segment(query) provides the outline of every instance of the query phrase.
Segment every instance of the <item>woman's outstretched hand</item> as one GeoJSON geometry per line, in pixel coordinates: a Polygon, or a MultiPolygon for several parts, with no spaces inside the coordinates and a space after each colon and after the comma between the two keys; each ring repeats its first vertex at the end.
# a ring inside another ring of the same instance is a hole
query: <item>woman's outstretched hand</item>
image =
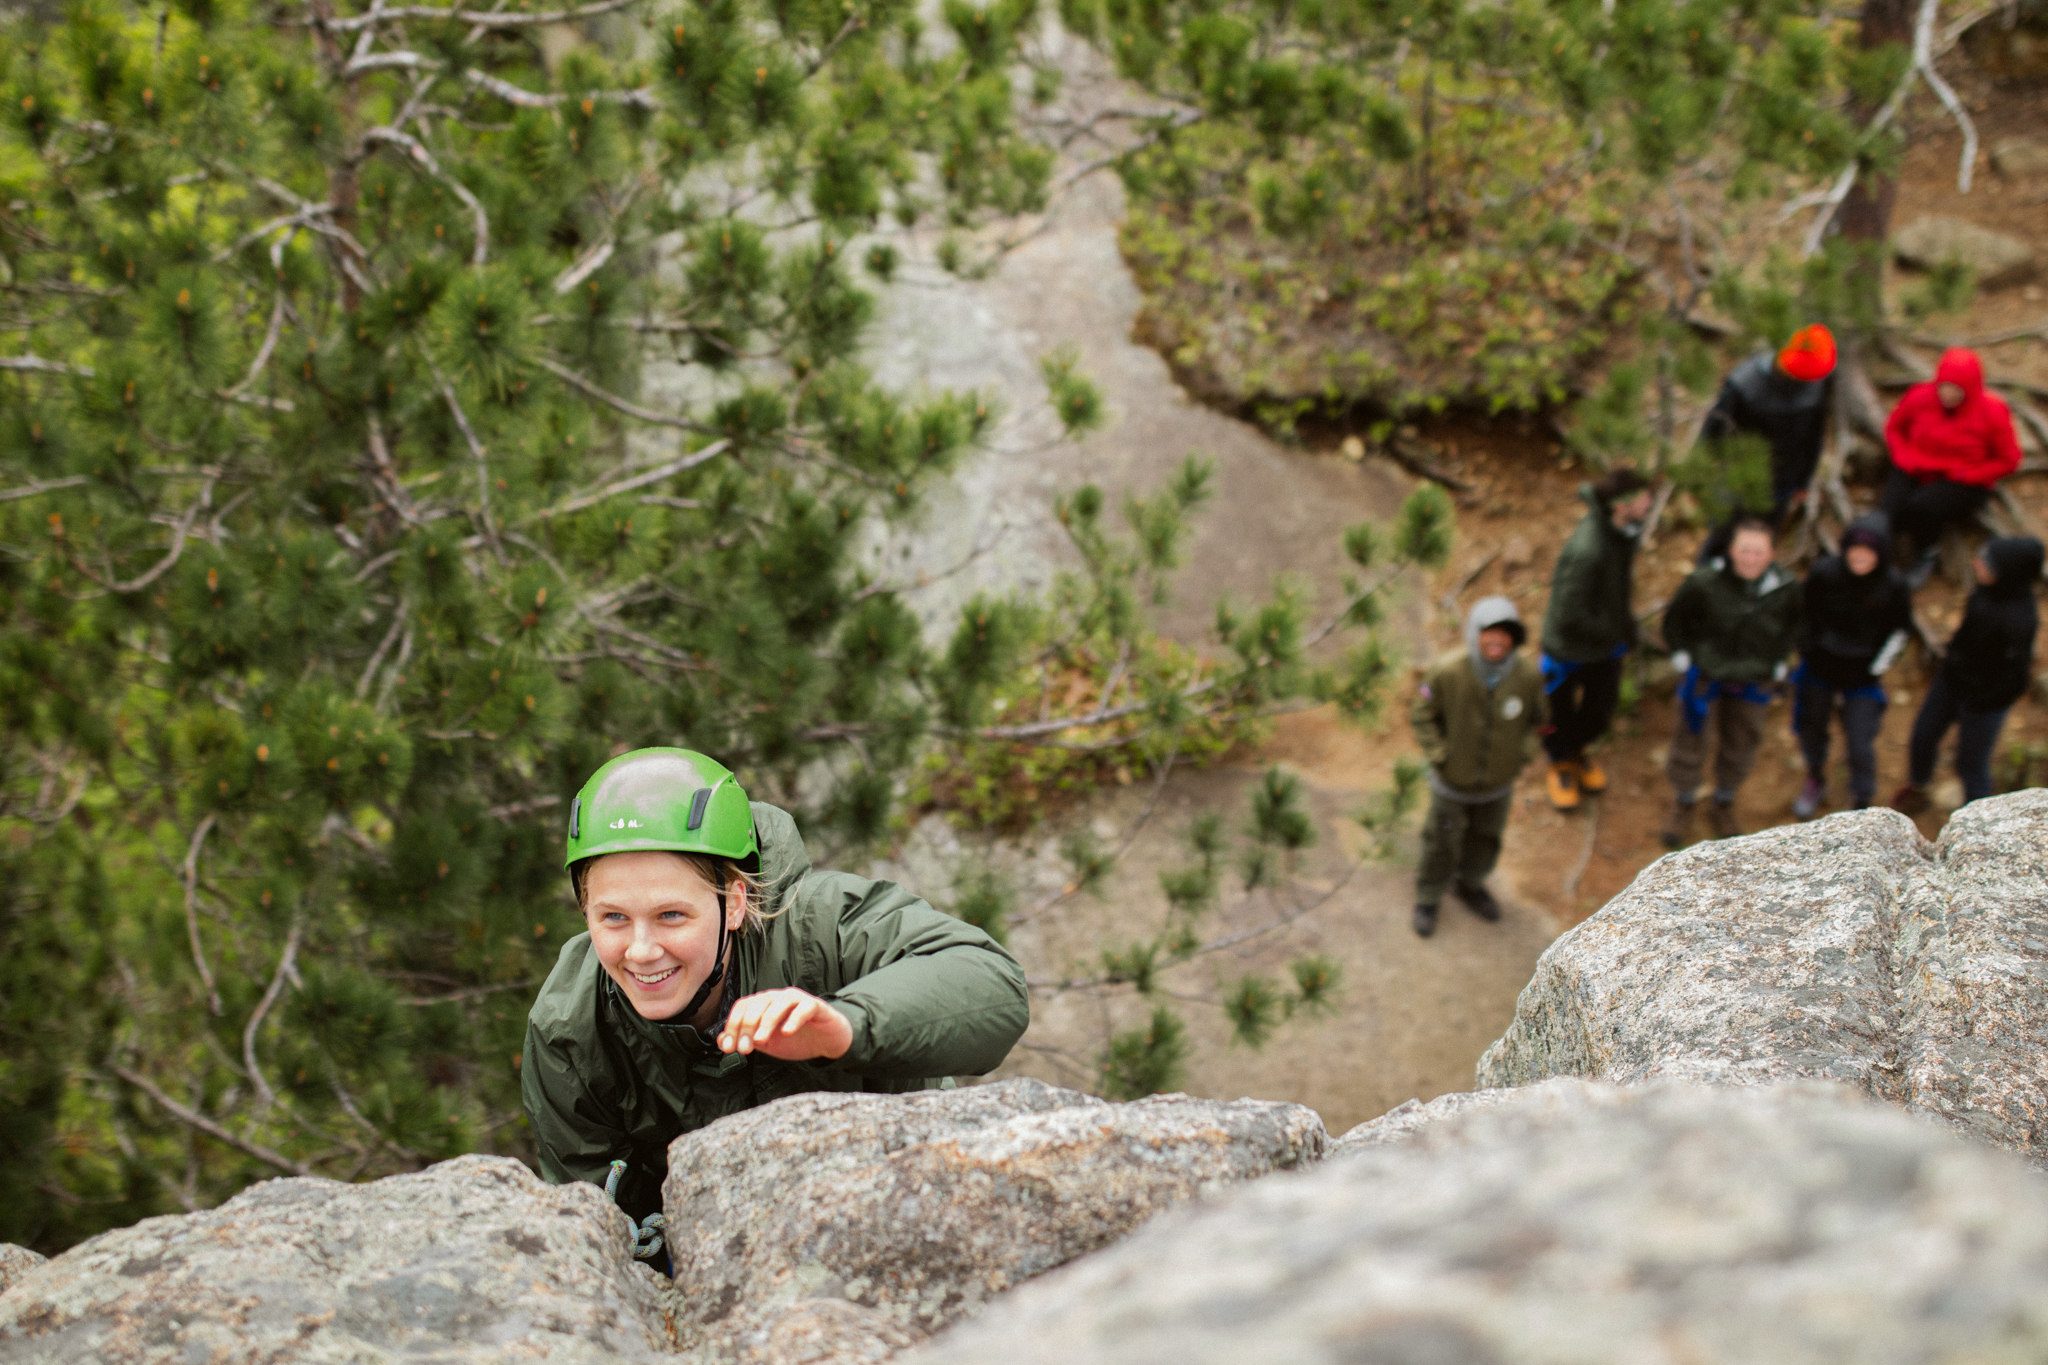
{"type": "Polygon", "coordinates": [[[844,1055],[852,1043],[852,1029],[848,1020],[823,999],[794,987],[755,993],[736,1002],[717,1041],[721,1052],[760,1053],[783,1060],[835,1059],[844,1055]]]}

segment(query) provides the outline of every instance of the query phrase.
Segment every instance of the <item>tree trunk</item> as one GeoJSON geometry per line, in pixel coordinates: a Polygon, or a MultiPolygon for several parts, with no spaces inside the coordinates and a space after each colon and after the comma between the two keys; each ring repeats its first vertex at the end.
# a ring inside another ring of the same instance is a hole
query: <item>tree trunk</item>
{"type": "MultiPolygon", "coordinates": [[[[1898,188],[1893,176],[1866,168],[1860,173],[1838,213],[1837,224],[1842,238],[1858,249],[1853,278],[1872,316],[1882,317],[1882,262],[1898,188]]],[[[1858,37],[1859,47],[1868,50],[1891,44],[1911,46],[1914,15],[1913,0],[1863,0],[1858,37]]],[[[1877,114],[1877,106],[1859,104],[1851,108],[1851,120],[1865,124],[1877,114]]]]}

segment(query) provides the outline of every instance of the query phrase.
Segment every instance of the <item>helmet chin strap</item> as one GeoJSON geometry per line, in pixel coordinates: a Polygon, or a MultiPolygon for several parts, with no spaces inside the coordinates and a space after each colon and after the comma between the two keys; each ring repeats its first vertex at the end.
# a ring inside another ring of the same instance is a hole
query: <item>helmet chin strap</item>
{"type": "Polygon", "coordinates": [[[730,933],[726,923],[726,897],[722,892],[718,894],[719,911],[719,941],[712,969],[693,997],[671,1018],[674,1022],[688,1023],[710,998],[712,991],[720,986],[726,970],[726,954],[730,933]]]}

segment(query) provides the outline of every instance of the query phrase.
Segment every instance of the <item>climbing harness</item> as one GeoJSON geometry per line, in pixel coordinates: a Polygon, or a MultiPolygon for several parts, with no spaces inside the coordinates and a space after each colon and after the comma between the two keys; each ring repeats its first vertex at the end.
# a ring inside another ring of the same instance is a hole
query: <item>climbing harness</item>
{"type": "MultiPolygon", "coordinates": [[[[663,1233],[665,1218],[661,1212],[649,1214],[644,1221],[635,1224],[628,1214],[629,1225],[632,1229],[631,1244],[635,1259],[648,1260],[660,1254],[664,1246],[663,1233]]],[[[628,1163],[621,1159],[614,1159],[610,1164],[604,1188],[606,1196],[617,1204],[617,1189],[628,1163]]]]}

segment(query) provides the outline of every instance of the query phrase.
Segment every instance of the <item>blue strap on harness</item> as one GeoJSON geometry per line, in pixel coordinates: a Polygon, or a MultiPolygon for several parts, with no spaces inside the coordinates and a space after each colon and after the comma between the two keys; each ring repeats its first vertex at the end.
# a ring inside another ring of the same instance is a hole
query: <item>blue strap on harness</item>
{"type": "MultiPolygon", "coordinates": [[[[1582,662],[1556,659],[1546,653],[1539,655],[1545,697],[1553,695],[1571,675],[1588,665],[1582,662]]],[[[1603,662],[1621,658],[1630,652],[1629,645],[1618,645],[1603,662]]]]}
{"type": "Polygon", "coordinates": [[[1678,692],[1683,717],[1690,733],[1696,735],[1703,732],[1709,707],[1714,700],[1725,697],[1755,704],[1768,704],[1772,694],[1759,683],[1738,683],[1703,679],[1698,666],[1694,664],[1686,673],[1678,692]]]}

